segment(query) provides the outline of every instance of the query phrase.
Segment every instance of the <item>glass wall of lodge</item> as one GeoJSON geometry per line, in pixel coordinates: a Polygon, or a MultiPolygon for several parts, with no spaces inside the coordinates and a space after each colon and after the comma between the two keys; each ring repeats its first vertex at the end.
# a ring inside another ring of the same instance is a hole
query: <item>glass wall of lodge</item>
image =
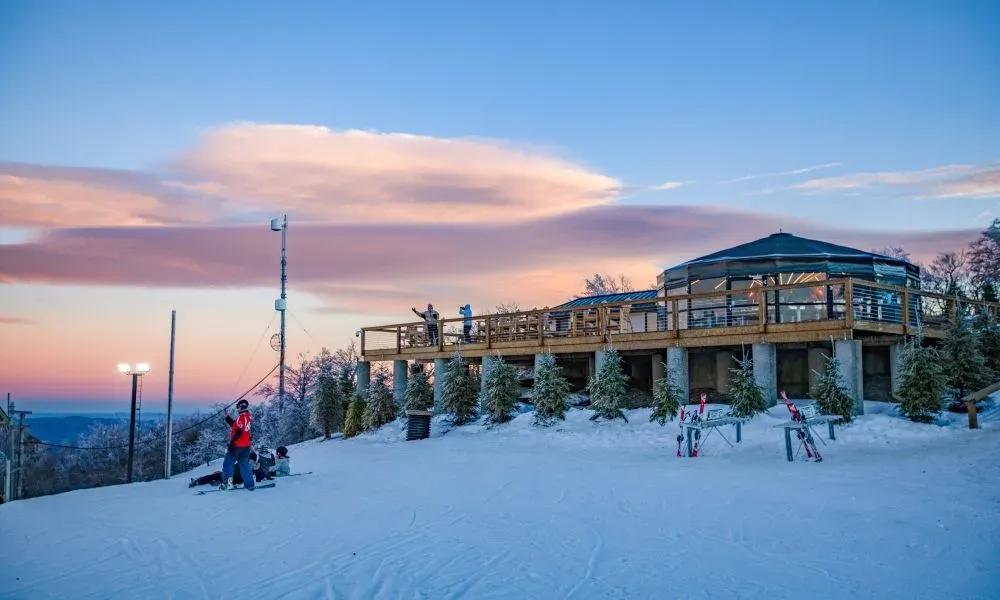
{"type": "Polygon", "coordinates": [[[823,283],[829,278],[825,272],[797,272],[747,276],[732,276],[694,280],[666,289],[667,297],[690,294],[720,294],[705,298],[689,299],[679,307],[678,319],[680,328],[726,327],[757,324],[759,320],[758,302],[761,294],[766,294],[767,322],[786,323],[843,318],[845,309],[844,284],[830,285],[823,283]],[[768,290],[776,285],[816,283],[811,286],[778,290],[768,290]]]}

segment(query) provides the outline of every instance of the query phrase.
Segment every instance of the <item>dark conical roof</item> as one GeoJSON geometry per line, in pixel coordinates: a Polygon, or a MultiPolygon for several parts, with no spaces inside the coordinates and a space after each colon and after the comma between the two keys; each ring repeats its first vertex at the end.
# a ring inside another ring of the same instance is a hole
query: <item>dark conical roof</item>
{"type": "Polygon", "coordinates": [[[873,259],[887,262],[904,263],[905,261],[886,256],[818,240],[809,239],[782,232],[742,244],[688,261],[678,266],[712,263],[727,260],[742,260],[804,257],[828,259],[873,259]]]}

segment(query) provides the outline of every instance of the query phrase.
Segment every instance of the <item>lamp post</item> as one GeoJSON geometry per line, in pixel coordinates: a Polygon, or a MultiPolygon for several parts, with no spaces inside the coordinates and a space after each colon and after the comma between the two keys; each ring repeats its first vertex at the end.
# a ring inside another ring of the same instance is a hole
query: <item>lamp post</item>
{"type": "Polygon", "coordinates": [[[132,380],[131,393],[131,402],[128,457],[127,466],[127,483],[133,482],[133,463],[135,439],[135,428],[136,408],[138,381],[140,377],[149,372],[150,368],[149,363],[137,363],[133,366],[127,363],[118,363],[118,369],[119,373],[131,376],[132,380]]]}
{"type": "Polygon", "coordinates": [[[287,272],[286,239],[288,222],[287,214],[280,219],[276,218],[270,220],[270,229],[275,232],[281,231],[280,296],[274,303],[275,308],[280,314],[279,380],[278,395],[278,407],[280,412],[283,406],[285,383],[286,323],[286,294],[287,272]]]}

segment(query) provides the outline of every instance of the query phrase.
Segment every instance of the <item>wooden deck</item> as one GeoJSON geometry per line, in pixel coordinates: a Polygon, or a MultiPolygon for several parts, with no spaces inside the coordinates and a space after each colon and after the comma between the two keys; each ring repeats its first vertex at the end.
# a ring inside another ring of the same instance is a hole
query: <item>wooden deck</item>
{"type": "Polygon", "coordinates": [[[362,328],[361,333],[362,357],[367,361],[420,360],[448,357],[457,352],[469,357],[489,355],[522,356],[548,351],[558,354],[592,352],[611,346],[621,350],[654,350],[672,346],[691,347],[716,347],[767,342],[776,343],[813,342],[873,336],[904,336],[922,330],[925,337],[939,337],[959,306],[967,315],[988,312],[1000,318],[1000,305],[979,302],[854,279],[832,280],[696,294],[678,295],[568,309],[548,308],[510,313],[473,316],[467,338],[463,318],[440,319],[438,327],[442,334],[434,342],[423,321],[362,328]]]}

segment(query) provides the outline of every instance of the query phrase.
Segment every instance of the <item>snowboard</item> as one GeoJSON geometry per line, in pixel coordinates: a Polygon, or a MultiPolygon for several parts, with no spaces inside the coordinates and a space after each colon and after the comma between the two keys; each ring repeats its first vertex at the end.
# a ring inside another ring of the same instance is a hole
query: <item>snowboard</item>
{"type": "MultiPolygon", "coordinates": [[[[225,490],[217,488],[206,490],[200,490],[196,492],[196,495],[203,495],[209,493],[215,492],[230,491],[245,491],[245,488],[241,487],[235,487],[228,490],[225,490]]],[[[262,484],[256,485],[254,489],[257,490],[276,487],[276,483],[268,483],[266,484],[262,484]]]]}

